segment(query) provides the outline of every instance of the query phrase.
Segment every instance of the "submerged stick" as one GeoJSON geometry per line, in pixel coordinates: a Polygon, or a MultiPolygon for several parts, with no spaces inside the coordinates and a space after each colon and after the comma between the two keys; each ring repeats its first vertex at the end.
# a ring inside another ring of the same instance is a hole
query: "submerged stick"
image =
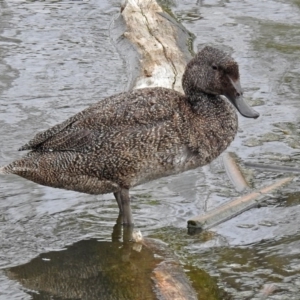
{"type": "Polygon", "coordinates": [[[255,163],[246,162],[245,165],[246,166],[251,168],[260,169],[267,171],[280,172],[293,173],[300,174],[300,168],[291,167],[285,166],[271,165],[255,163]]]}
{"type": "Polygon", "coordinates": [[[222,158],[225,169],[228,176],[235,188],[238,192],[241,192],[248,188],[249,188],[249,186],[244,177],[232,153],[228,152],[227,152],[223,154],[222,158]]]}
{"type": "Polygon", "coordinates": [[[217,208],[210,211],[204,215],[198,216],[188,221],[188,227],[199,228],[203,230],[210,228],[230,219],[250,209],[258,206],[258,204],[262,202],[267,194],[275,190],[292,181],[294,177],[288,177],[278,181],[259,190],[240,197],[224,204],[217,208]]]}

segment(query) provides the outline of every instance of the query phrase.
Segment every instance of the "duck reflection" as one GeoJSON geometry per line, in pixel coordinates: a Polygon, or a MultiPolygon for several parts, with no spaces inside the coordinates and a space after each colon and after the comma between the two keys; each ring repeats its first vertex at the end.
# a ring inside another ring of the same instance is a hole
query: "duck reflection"
{"type": "Polygon", "coordinates": [[[114,228],[112,236],[112,242],[104,241],[98,241],[94,239],[80,241],[72,245],[61,251],[54,251],[42,254],[31,261],[23,265],[7,269],[6,273],[9,278],[17,280],[27,289],[26,292],[32,296],[32,299],[103,299],[131,299],[157,299],[153,290],[152,272],[155,267],[161,261],[155,257],[153,251],[145,247],[141,247],[138,252],[134,248],[134,243],[127,241],[121,242],[120,237],[123,229],[124,231],[124,239],[131,235],[130,229],[122,228],[118,222],[114,228]]]}

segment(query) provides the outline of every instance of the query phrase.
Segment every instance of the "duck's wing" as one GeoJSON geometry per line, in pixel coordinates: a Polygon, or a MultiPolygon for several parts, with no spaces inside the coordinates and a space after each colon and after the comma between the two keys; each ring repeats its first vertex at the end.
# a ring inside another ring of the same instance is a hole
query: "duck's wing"
{"type": "Polygon", "coordinates": [[[167,120],[172,117],[174,110],[178,110],[178,103],[181,95],[174,91],[161,88],[150,89],[137,90],[127,93],[123,93],[107,98],[89,107],[63,122],[50,128],[43,132],[39,133],[31,140],[19,149],[20,150],[77,150],[92,141],[95,135],[106,135],[107,131],[115,130],[115,131],[143,126],[150,126],[162,120],[167,120]]]}
{"type": "Polygon", "coordinates": [[[78,138],[85,136],[88,137],[88,131],[83,128],[76,128],[72,130],[73,124],[77,122],[77,123],[93,115],[98,115],[99,111],[100,102],[95,104],[80,112],[71,117],[63,122],[56,125],[44,131],[38,133],[28,142],[17,150],[20,150],[18,151],[29,150],[46,149],[46,144],[44,147],[45,142],[53,141],[53,145],[48,144],[49,149],[54,149],[54,148],[58,150],[59,146],[63,146],[63,144],[68,144],[67,140],[71,140],[75,141],[77,135],[78,138]],[[65,139],[65,143],[61,142],[65,139]],[[57,136],[57,139],[53,138],[57,136]],[[71,136],[74,135],[74,138],[71,136]]]}
{"type": "Polygon", "coordinates": [[[27,143],[18,149],[19,151],[28,150],[34,150],[39,148],[44,142],[63,131],[65,129],[69,126],[76,121],[76,114],[75,116],[63,122],[52,127],[45,131],[39,133],[35,135],[33,139],[32,139],[27,143]]]}
{"type": "Polygon", "coordinates": [[[81,151],[87,148],[87,145],[90,145],[94,139],[95,134],[92,130],[72,128],[70,129],[64,130],[52,136],[35,148],[36,150],[49,151],[81,151]]]}

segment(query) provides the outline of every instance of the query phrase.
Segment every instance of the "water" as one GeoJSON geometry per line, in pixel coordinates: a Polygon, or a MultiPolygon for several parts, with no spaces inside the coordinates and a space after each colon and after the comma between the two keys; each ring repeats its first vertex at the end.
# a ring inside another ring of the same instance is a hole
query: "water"
{"type": "MultiPolygon", "coordinates": [[[[37,132],[64,120],[71,115],[107,96],[130,88],[135,67],[120,42],[116,21],[120,8],[119,1],[0,1],[0,110],[1,166],[21,156],[16,150],[37,132]]],[[[158,238],[166,242],[184,265],[201,299],[260,299],[268,284],[276,286],[267,299],[300,299],[299,272],[300,236],[298,222],[300,215],[298,180],[270,198],[267,206],[249,211],[215,228],[210,232],[188,237],[185,227],[187,220],[239,195],[233,188],[220,163],[216,161],[210,166],[136,187],[132,192],[134,217],[137,227],[147,236],[158,238]]],[[[0,176],[0,267],[0,299],[46,299],[64,297],[36,286],[38,278],[52,282],[49,272],[62,273],[53,257],[64,260],[64,251],[68,252],[70,271],[66,284],[68,292],[79,288],[93,299],[86,291],[90,287],[71,279],[81,273],[88,278],[94,278],[97,287],[101,270],[107,275],[106,292],[114,285],[125,286],[114,279],[123,269],[125,274],[140,277],[148,297],[152,297],[147,280],[150,268],[157,262],[151,253],[119,249],[123,244],[111,241],[118,210],[113,195],[94,196],[43,187],[14,176],[0,176]],[[134,267],[136,259],[146,259],[145,268],[138,273],[135,268],[127,269],[120,258],[139,257],[126,260],[134,267]],[[100,261],[99,253],[112,252],[106,264],[100,261]],[[88,255],[95,257],[94,264],[77,248],[86,247],[88,255]],[[110,268],[116,268],[116,272],[110,272],[110,268]]],[[[299,167],[299,124],[300,64],[299,60],[300,12],[300,1],[252,1],[248,0],[218,1],[175,1],[162,1],[195,37],[194,48],[199,49],[205,44],[215,45],[231,53],[240,64],[241,82],[247,99],[262,116],[257,120],[240,118],[240,130],[229,150],[237,153],[242,163],[247,161],[299,167]]],[[[248,181],[256,188],[287,175],[243,168],[248,181]]],[[[122,276],[126,287],[132,283],[122,276]]]]}

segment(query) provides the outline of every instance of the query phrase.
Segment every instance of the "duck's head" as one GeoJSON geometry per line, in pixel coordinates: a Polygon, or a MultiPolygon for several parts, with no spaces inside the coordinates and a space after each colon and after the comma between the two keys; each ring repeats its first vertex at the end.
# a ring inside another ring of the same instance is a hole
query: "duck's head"
{"type": "Polygon", "coordinates": [[[207,46],[199,52],[197,54],[188,64],[184,73],[182,82],[184,91],[187,96],[192,96],[198,93],[204,93],[214,95],[223,95],[229,99],[229,100],[244,117],[253,118],[257,118],[260,114],[252,109],[243,99],[243,92],[240,84],[239,71],[238,65],[233,58],[224,52],[215,48],[207,46]]]}

